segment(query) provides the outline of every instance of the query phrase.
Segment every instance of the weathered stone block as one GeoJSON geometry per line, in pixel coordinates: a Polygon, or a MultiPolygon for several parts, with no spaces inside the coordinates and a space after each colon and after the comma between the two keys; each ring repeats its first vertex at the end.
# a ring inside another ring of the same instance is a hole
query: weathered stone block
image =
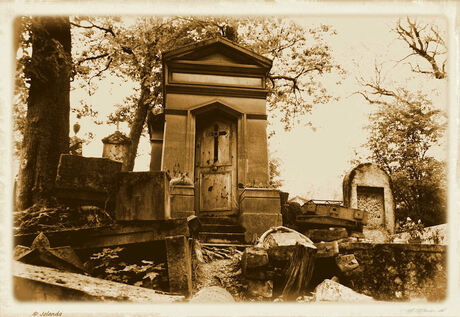
{"type": "Polygon", "coordinates": [[[201,225],[200,221],[198,217],[194,215],[190,215],[192,216],[187,217],[187,222],[190,234],[192,237],[197,238],[201,227],[201,225]]]}
{"type": "Polygon", "coordinates": [[[271,213],[281,213],[281,206],[280,199],[279,190],[272,189],[266,188],[245,188],[241,193],[241,204],[240,206],[243,213],[246,211],[250,212],[271,213]]]}
{"type": "Polygon", "coordinates": [[[323,241],[326,242],[347,238],[348,236],[347,230],[344,228],[336,228],[332,227],[328,229],[311,229],[309,230],[304,234],[308,237],[314,242],[319,242],[323,241]]]}
{"type": "Polygon", "coordinates": [[[347,255],[341,255],[337,256],[335,260],[338,267],[342,272],[347,272],[351,271],[355,269],[359,266],[359,264],[354,255],[355,254],[349,254],[347,255]]]}
{"type": "Polygon", "coordinates": [[[332,280],[326,279],[320,284],[315,288],[313,301],[318,302],[324,301],[331,302],[372,302],[373,298],[356,292],[351,289],[336,282],[332,280]]]}
{"type": "Polygon", "coordinates": [[[72,155],[62,154],[58,166],[55,184],[56,188],[56,193],[58,197],[75,201],[103,202],[107,199],[107,194],[113,190],[116,183],[118,173],[121,171],[122,164],[105,158],[91,158],[72,155]]]}
{"type": "Polygon", "coordinates": [[[195,207],[194,205],[195,201],[194,186],[188,185],[171,185],[170,188],[171,218],[186,218],[192,215],[194,215],[194,211],[195,207]]]}
{"type": "Polygon", "coordinates": [[[282,224],[282,218],[281,213],[266,213],[248,212],[244,212],[240,217],[241,224],[245,229],[245,242],[250,243],[255,242],[267,229],[278,226],[282,224]]]}
{"type": "Polygon", "coordinates": [[[267,280],[268,276],[267,271],[266,271],[262,268],[249,268],[245,270],[244,275],[247,279],[260,280],[267,280]]]}
{"type": "Polygon", "coordinates": [[[266,281],[256,280],[248,280],[248,286],[247,291],[249,296],[252,297],[258,297],[271,298],[273,294],[273,282],[270,280],[266,281]]]}
{"type": "Polygon", "coordinates": [[[316,258],[317,257],[331,257],[335,256],[339,253],[339,249],[338,242],[336,241],[331,241],[333,242],[328,242],[314,243],[317,248],[316,258]]]}
{"type": "Polygon", "coordinates": [[[256,268],[260,268],[265,266],[269,263],[268,259],[268,255],[266,250],[262,248],[251,247],[247,247],[249,248],[246,248],[242,255],[241,264],[243,273],[246,273],[247,269],[256,268]]]}
{"type": "Polygon", "coordinates": [[[170,291],[183,294],[187,296],[191,295],[192,289],[192,272],[191,255],[188,240],[185,236],[166,237],[166,247],[168,271],[170,291]]]}
{"type": "Polygon", "coordinates": [[[115,220],[162,220],[170,218],[169,180],[165,172],[124,172],[119,174],[118,189],[116,200],[115,215],[115,220]]]}

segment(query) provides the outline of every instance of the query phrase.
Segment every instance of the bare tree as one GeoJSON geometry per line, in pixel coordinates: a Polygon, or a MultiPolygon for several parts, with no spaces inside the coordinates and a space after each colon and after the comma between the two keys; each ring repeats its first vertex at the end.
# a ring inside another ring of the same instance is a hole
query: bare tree
{"type": "Polygon", "coordinates": [[[409,61],[412,71],[417,73],[428,74],[432,75],[439,80],[447,77],[446,69],[447,57],[446,58],[447,49],[446,44],[437,25],[421,23],[408,17],[404,20],[400,19],[393,31],[397,34],[399,39],[403,40],[408,45],[412,52],[402,59],[401,61],[413,56],[417,56],[422,58],[427,61],[430,65],[428,69],[421,66],[418,62],[413,66],[409,61]]]}

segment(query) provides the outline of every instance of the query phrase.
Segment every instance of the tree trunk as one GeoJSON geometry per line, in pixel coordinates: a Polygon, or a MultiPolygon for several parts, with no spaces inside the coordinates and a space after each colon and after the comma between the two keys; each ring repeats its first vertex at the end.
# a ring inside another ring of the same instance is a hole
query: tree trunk
{"type": "Polygon", "coordinates": [[[33,19],[32,32],[32,56],[30,65],[26,71],[26,76],[30,77],[30,84],[27,115],[22,150],[18,189],[18,208],[22,210],[39,201],[48,201],[52,197],[59,158],[61,153],[67,153],[69,144],[69,120],[70,104],[69,100],[71,61],[71,41],[70,26],[68,17],[37,17],[33,19]]]}
{"type": "Polygon", "coordinates": [[[131,141],[130,149],[127,154],[127,157],[123,159],[123,163],[122,168],[123,171],[132,171],[134,167],[135,161],[136,156],[139,142],[147,115],[148,111],[149,105],[146,100],[150,92],[148,87],[142,86],[141,95],[138,101],[136,108],[134,119],[131,125],[130,130],[129,137],[131,141]]]}

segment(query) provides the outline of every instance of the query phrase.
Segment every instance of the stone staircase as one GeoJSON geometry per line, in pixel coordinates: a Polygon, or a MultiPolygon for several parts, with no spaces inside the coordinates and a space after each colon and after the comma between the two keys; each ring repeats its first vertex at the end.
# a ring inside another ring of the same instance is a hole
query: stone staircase
{"type": "Polygon", "coordinates": [[[201,225],[201,229],[199,235],[199,239],[202,243],[207,244],[211,244],[222,245],[224,244],[239,245],[245,244],[244,237],[244,228],[238,223],[238,219],[235,217],[199,217],[201,225]]]}

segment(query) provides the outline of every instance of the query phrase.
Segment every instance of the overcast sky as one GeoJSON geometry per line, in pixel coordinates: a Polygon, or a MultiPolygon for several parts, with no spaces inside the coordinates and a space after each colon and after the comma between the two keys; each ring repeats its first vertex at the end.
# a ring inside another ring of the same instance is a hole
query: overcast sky
{"type": "MultiPolygon", "coordinates": [[[[311,114],[303,119],[312,123],[313,128],[299,124],[291,132],[285,132],[277,122],[271,122],[277,134],[270,140],[270,153],[281,161],[281,178],[283,182],[282,190],[289,191],[290,197],[300,195],[306,198],[327,199],[342,199],[342,179],[345,172],[351,169],[350,160],[355,159],[355,151],[365,157],[366,153],[361,146],[366,141],[367,135],[365,127],[368,123],[367,119],[372,107],[364,101],[362,97],[353,93],[359,89],[354,78],[358,76],[371,76],[375,62],[385,62],[388,79],[396,79],[404,84],[406,77],[411,76],[408,66],[402,63],[393,68],[394,61],[401,59],[409,53],[405,43],[396,39],[396,35],[390,31],[397,19],[396,17],[362,16],[308,17],[295,18],[297,23],[307,25],[324,23],[333,26],[338,33],[329,43],[336,61],[348,72],[342,85],[337,85],[334,80],[325,83],[326,88],[333,94],[340,97],[340,101],[314,107],[311,114]]],[[[113,110],[113,105],[122,102],[126,92],[122,86],[106,86],[90,98],[89,102],[97,106],[102,118],[113,110]]],[[[101,139],[114,131],[114,126],[95,126],[87,120],[80,120],[82,127],[80,135],[90,130],[95,134],[94,141],[84,147],[84,156],[101,156],[102,150],[101,139]]],[[[446,105],[446,82],[430,80],[425,76],[416,76],[406,83],[414,88],[437,88],[441,95],[435,97],[438,106],[442,108],[446,105]]],[[[150,157],[150,145],[145,137],[140,143],[138,156],[134,170],[148,170],[150,157]]],[[[71,93],[71,103],[78,103],[84,91],[76,90],[71,93]]],[[[433,19],[441,27],[445,27],[445,21],[441,19],[433,19]]],[[[127,131],[122,124],[122,130],[127,131]]]]}

